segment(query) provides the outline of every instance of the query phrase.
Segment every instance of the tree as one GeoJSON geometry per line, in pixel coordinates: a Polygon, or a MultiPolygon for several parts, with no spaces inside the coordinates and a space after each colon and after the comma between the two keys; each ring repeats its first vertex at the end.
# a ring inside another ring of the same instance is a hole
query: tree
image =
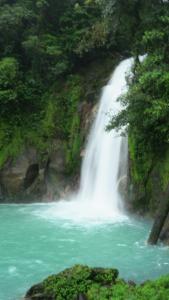
{"type": "Polygon", "coordinates": [[[141,64],[137,62],[135,68],[135,76],[129,83],[129,92],[120,100],[124,103],[125,107],[119,115],[113,118],[110,127],[116,127],[127,126],[129,136],[131,156],[134,162],[135,169],[134,172],[136,181],[145,181],[152,167],[152,164],[160,158],[161,154],[164,156],[168,148],[169,140],[169,122],[168,118],[169,110],[169,67],[168,69],[169,58],[168,43],[165,42],[169,40],[169,19],[167,13],[169,9],[168,3],[163,4],[160,10],[156,16],[156,22],[153,21],[152,26],[153,30],[145,31],[141,43],[139,43],[141,49],[143,49],[147,56],[141,64]]]}
{"type": "Polygon", "coordinates": [[[18,101],[18,87],[20,84],[19,64],[15,58],[7,57],[9,58],[5,58],[0,61],[0,113],[1,117],[5,117],[9,112],[12,113],[14,108],[16,108],[18,101]]]}

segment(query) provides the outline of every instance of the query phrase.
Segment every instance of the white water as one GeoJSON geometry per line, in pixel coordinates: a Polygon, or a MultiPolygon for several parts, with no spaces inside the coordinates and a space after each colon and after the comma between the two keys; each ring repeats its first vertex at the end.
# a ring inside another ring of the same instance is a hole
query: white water
{"type": "Polygon", "coordinates": [[[78,193],[72,197],[71,201],[61,201],[54,205],[57,207],[50,209],[45,213],[45,217],[50,218],[54,217],[55,218],[68,219],[77,222],[82,221],[103,222],[116,222],[126,219],[124,214],[121,196],[119,192],[119,182],[127,176],[127,140],[114,130],[108,132],[105,130],[110,120],[110,114],[117,114],[121,109],[121,104],[117,100],[120,95],[127,92],[126,74],[127,76],[131,70],[134,60],[131,58],[123,61],[118,65],[106,87],[104,87],[100,101],[98,112],[90,133],[82,166],[80,186],[78,193]]]}
{"type": "MultiPolygon", "coordinates": [[[[122,207],[121,198],[118,191],[118,184],[120,167],[121,160],[126,167],[127,154],[126,156],[127,149],[126,145],[127,139],[123,137],[115,130],[108,132],[105,130],[110,120],[110,114],[116,115],[121,109],[121,103],[117,99],[121,95],[127,91],[126,74],[130,70],[133,63],[133,59],[127,59],[119,64],[106,87],[103,90],[100,102],[98,113],[92,129],[90,135],[87,147],[86,148],[86,152],[82,166],[80,189],[78,195],[79,201],[92,203],[95,207],[106,208],[113,211],[115,215],[122,213],[122,207]]],[[[127,171],[126,168],[120,175],[125,176],[127,171]]]]}

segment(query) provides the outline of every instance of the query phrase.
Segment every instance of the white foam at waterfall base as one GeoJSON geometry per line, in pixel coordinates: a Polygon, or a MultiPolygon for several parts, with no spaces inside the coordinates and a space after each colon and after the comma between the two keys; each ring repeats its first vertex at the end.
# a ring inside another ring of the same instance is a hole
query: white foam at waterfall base
{"type": "Polygon", "coordinates": [[[51,219],[61,219],[70,220],[74,222],[87,222],[87,221],[95,223],[124,221],[127,218],[124,211],[122,198],[119,192],[119,186],[120,178],[125,178],[127,175],[127,138],[123,137],[115,130],[108,132],[105,130],[110,120],[110,115],[116,115],[122,109],[121,104],[117,99],[123,94],[127,92],[128,87],[127,86],[126,77],[131,71],[132,66],[134,62],[133,58],[122,61],[116,68],[110,80],[103,90],[100,100],[98,112],[95,120],[90,132],[84,158],[82,165],[80,185],[79,191],[68,201],[63,200],[48,207],[44,212],[40,212],[41,216],[51,219]],[[122,165],[121,172],[120,169],[121,164],[122,165]]]}

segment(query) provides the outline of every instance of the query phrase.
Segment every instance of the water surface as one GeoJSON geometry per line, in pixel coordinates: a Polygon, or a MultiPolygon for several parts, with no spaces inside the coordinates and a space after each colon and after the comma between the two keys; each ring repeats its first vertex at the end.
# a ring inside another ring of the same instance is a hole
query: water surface
{"type": "Polygon", "coordinates": [[[90,266],[115,267],[119,269],[121,277],[139,282],[149,279],[153,279],[163,274],[169,273],[169,249],[166,247],[154,247],[146,245],[146,240],[148,236],[151,224],[146,221],[127,218],[115,222],[93,222],[85,220],[76,222],[69,219],[59,218],[52,214],[50,219],[50,211],[57,210],[57,205],[37,205],[0,205],[0,300],[16,300],[20,299],[31,285],[40,281],[50,274],[58,272],[75,264],[86,264],[90,266]]]}

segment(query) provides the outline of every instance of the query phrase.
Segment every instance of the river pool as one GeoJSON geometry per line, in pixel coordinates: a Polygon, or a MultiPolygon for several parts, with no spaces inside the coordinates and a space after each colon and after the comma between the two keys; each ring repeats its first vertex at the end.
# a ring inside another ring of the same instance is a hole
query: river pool
{"type": "Polygon", "coordinates": [[[0,205],[0,300],[20,300],[28,288],[32,285],[39,282],[49,275],[60,271],[75,264],[86,264],[90,266],[115,267],[119,269],[121,277],[139,282],[149,279],[153,279],[163,274],[169,273],[169,248],[160,246],[155,247],[151,246],[147,246],[146,241],[151,226],[150,222],[143,220],[138,220],[131,218],[126,218],[118,222],[93,222],[86,220],[82,222],[65,218],[60,219],[49,213],[57,209],[57,204],[36,204],[32,205],[0,205]]]}

